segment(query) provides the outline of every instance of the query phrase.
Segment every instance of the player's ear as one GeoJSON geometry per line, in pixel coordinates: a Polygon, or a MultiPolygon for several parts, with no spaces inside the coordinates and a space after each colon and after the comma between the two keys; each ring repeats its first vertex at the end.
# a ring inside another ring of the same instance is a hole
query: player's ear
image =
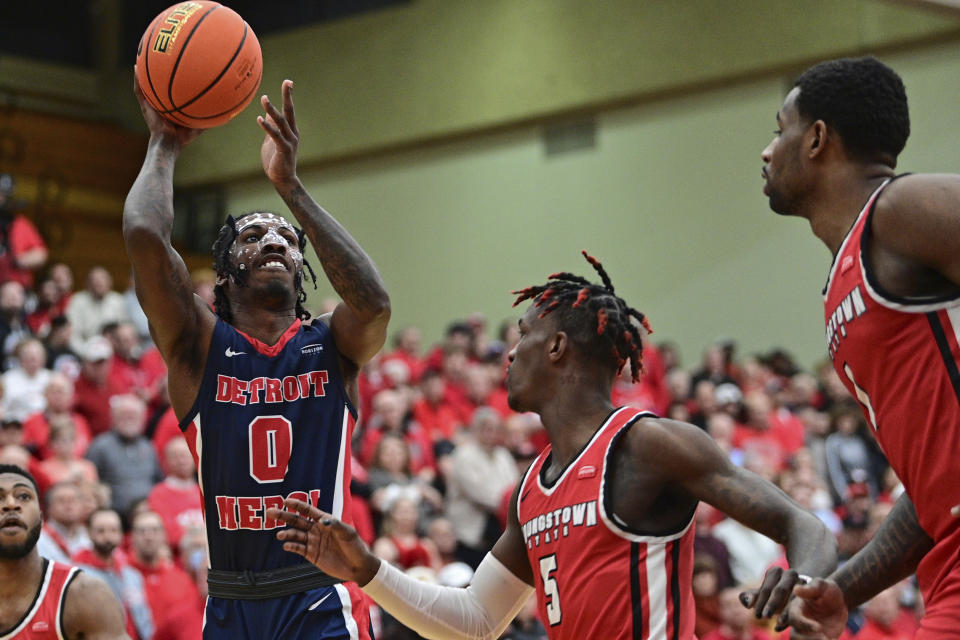
{"type": "Polygon", "coordinates": [[[824,120],[816,120],[808,130],[808,142],[807,147],[808,153],[808,157],[812,159],[823,153],[828,141],[829,129],[824,120]]]}
{"type": "Polygon", "coordinates": [[[562,331],[557,331],[548,343],[548,357],[552,363],[560,360],[568,347],[568,335],[562,331]]]}

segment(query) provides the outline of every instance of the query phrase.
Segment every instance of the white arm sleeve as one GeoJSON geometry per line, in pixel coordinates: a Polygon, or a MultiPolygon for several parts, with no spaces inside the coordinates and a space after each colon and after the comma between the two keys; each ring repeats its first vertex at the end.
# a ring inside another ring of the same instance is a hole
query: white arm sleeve
{"type": "Polygon", "coordinates": [[[422,582],[408,576],[383,560],[377,574],[362,590],[369,595],[400,622],[428,639],[481,640],[497,639],[535,589],[518,578],[489,552],[476,570],[469,586],[465,588],[448,587],[422,582]]]}

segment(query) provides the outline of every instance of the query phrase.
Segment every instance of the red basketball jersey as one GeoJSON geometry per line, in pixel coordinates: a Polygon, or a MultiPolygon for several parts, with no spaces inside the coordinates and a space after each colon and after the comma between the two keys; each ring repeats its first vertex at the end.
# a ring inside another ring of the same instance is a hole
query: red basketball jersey
{"type": "Polygon", "coordinates": [[[63,606],[68,586],[79,572],[78,568],[65,565],[49,560],[45,560],[46,564],[41,585],[33,604],[14,628],[0,635],[0,640],[16,639],[21,640],[35,640],[62,639],[66,637],[62,626],[63,606]]]}
{"type": "MultiPolygon", "coordinates": [[[[926,605],[925,626],[949,609],[955,618],[960,611],[960,521],[950,515],[950,508],[960,502],[956,456],[960,448],[960,297],[905,299],[883,292],[869,268],[868,242],[873,208],[888,180],[871,196],[837,253],[824,290],[827,347],[835,368],[850,392],[860,402],[869,423],[891,465],[915,505],[920,524],[937,544],[920,564],[917,574],[926,605]]],[[[956,622],[946,629],[955,633],[956,622]]]]}
{"type": "Polygon", "coordinates": [[[614,411],[581,452],[554,482],[548,485],[541,473],[551,457],[549,445],[531,466],[522,481],[518,501],[518,515],[535,581],[539,612],[551,640],[618,639],[643,640],[694,640],[695,608],[691,589],[694,527],[691,520],[681,530],[666,536],[651,536],[631,531],[610,510],[605,500],[604,485],[609,473],[608,461],[612,443],[640,417],[653,415],[626,407],[614,411]]]}

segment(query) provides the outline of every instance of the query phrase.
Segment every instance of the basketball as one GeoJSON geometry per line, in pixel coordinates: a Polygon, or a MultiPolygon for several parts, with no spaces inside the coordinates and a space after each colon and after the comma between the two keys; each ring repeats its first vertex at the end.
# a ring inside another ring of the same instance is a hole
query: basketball
{"type": "Polygon", "coordinates": [[[228,7],[209,0],[196,0],[175,4],[157,15],[145,31],[138,46],[136,72],[137,80],[146,99],[159,113],[172,122],[190,128],[212,128],[226,123],[248,105],[260,85],[262,73],[262,57],[259,43],[253,31],[240,15],[228,7]]]}

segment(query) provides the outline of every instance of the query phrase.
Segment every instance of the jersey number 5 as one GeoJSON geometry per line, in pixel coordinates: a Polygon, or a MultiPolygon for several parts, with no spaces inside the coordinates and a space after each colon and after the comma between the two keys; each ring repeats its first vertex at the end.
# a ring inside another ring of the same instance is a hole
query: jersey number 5
{"type": "Polygon", "coordinates": [[[561,623],[562,615],[557,581],[553,575],[557,569],[556,554],[552,554],[539,559],[540,572],[544,588],[544,596],[548,621],[551,627],[561,623]]]}
{"type": "Polygon", "coordinates": [[[251,477],[261,484],[281,482],[286,475],[292,450],[292,426],[289,420],[281,416],[258,416],[249,425],[249,469],[251,477]]]}
{"type": "Polygon", "coordinates": [[[878,428],[875,413],[869,396],[865,390],[857,384],[850,366],[845,362],[843,366],[844,372],[853,386],[855,391],[855,395],[867,412],[871,427],[876,431],[878,428]]]}

